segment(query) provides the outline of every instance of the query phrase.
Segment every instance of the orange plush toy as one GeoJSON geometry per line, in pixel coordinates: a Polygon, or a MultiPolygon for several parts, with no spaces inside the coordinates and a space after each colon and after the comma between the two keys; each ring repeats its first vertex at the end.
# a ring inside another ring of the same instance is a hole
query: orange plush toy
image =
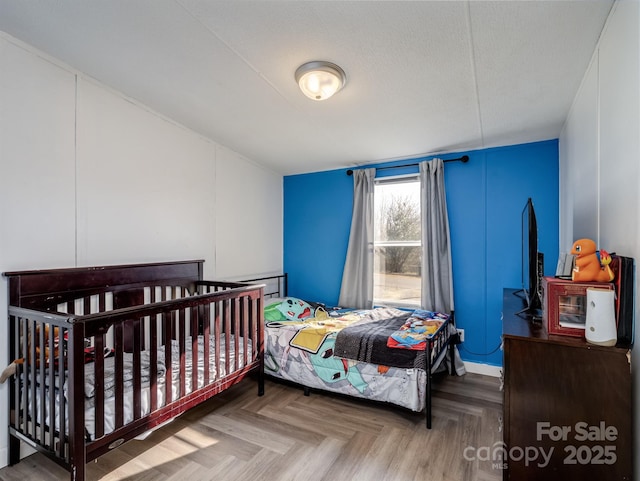
{"type": "MultiPolygon", "coordinates": [[[[44,357],[46,365],[48,368],[50,359],[54,358],[54,366],[59,354],[59,327],[53,327],[54,345],[54,350],[51,354],[49,347],[49,337],[51,329],[47,323],[44,328],[44,339],[45,343],[44,352],[44,357]]],[[[0,374],[0,384],[4,383],[7,379],[16,373],[18,365],[23,364],[28,361],[24,358],[19,358],[10,363],[0,374]]],[[[40,358],[41,348],[39,344],[40,336],[40,326],[38,325],[33,332],[33,337],[36,341],[35,352],[36,356],[35,359],[37,368],[40,364],[40,358]]],[[[31,353],[31,336],[28,340],[28,353],[31,353]]]]}
{"type": "Polygon", "coordinates": [[[614,278],[613,272],[609,266],[612,257],[605,251],[601,250],[599,258],[596,248],[596,243],[590,239],[580,239],[574,242],[571,253],[576,256],[575,266],[572,272],[572,280],[576,282],[611,282],[614,278]]]}

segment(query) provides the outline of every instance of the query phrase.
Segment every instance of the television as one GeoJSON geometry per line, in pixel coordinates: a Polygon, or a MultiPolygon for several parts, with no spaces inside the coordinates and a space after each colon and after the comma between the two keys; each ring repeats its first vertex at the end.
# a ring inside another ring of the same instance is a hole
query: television
{"type": "Polygon", "coordinates": [[[538,251],[538,236],[537,221],[534,207],[532,199],[528,198],[521,215],[522,229],[522,261],[521,270],[522,290],[520,291],[523,295],[525,302],[525,307],[518,313],[525,315],[533,320],[541,320],[542,296],[542,281],[544,265],[543,264],[544,258],[543,253],[538,251]]]}

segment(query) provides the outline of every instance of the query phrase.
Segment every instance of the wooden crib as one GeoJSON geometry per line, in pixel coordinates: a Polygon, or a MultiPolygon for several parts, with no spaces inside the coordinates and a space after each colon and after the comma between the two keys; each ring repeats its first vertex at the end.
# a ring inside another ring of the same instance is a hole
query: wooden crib
{"type": "Polygon", "coordinates": [[[69,470],[71,480],[85,480],[85,463],[168,421],[240,381],[250,373],[258,374],[258,396],[264,393],[263,332],[263,285],[202,280],[203,260],[177,262],[15,272],[7,272],[9,292],[9,360],[18,360],[15,373],[10,379],[9,465],[20,461],[20,440],[44,453],[69,470]]]}

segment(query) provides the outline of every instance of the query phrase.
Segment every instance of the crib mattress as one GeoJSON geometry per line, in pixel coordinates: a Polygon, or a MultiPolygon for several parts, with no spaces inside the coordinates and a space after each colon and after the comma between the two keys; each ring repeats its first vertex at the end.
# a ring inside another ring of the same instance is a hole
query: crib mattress
{"type": "MultiPolygon", "coordinates": [[[[225,359],[229,356],[229,372],[233,372],[244,367],[244,338],[238,337],[239,353],[239,366],[235,366],[235,337],[230,334],[228,347],[222,338],[220,345],[220,371],[215,368],[215,343],[213,338],[210,339],[209,354],[209,382],[227,375],[225,359]]],[[[172,341],[171,350],[172,370],[171,399],[175,400],[192,392],[193,369],[191,344],[187,342],[185,348],[185,379],[184,392],[181,392],[180,379],[180,363],[179,346],[177,341],[172,341]]],[[[105,366],[104,435],[115,431],[116,406],[114,394],[113,359],[105,359],[105,366]]],[[[93,372],[93,363],[85,365],[85,426],[88,439],[95,440],[95,386],[93,372]]],[[[134,400],[132,382],[126,371],[132,355],[125,353],[123,361],[125,367],[123,405],[123,423],[126,425],[134,420],[134,400]]],[[[164,345],[157,348],[157,407],[163,407],[167,400],[165,375],[167,367],[164,361],[165,351],[164,345]]],[[[141,416],[149,414],[151,409],[149,376],[148,375],[150,351],[142,351],[141,358],[143,380],[141,392],[141,416]]],[[[198,339],[198,349],[197,388],[204,387],[204,345],[201,335],[198,339]]],[[[45,390],[45,418],[45,424],[50,427],[49,398],[51,390],[45,390]]],[[[59,431],[60,423],[59,402],[56,397],[55,429],[59,431]]],[[[36,405],[36,413],[40,413],[42,397],[38,395],[35,399],[36,405]]],[[[247,351],[251,354],[252,347],[251,340],[247,340],[247,351]]],[[[64,396],[67,397],[66,382],[64,388],[64,396]]],[[[64,431],[68,432],[68,424],[66,423],[64,431]]],[[[64,417],[68,421],[68,413],[64,417]]],[[[60,395],[56,389],[56,396],[60,395]]],[[[31,410],[31,401],[28,408],[31,410]]]]}

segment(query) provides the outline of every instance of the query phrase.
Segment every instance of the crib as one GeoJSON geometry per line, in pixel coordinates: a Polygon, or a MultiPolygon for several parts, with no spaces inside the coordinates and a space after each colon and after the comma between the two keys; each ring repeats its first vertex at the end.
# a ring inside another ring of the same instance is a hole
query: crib
{"type": "Polygon", "coordinates": [[[203,260],[190,261],[13,272],[7,272],[9,295],[9,361],[18,360],[15,374],[9,378],[9,465],[20,461],[20,440],[42,452],[69,470],[71,480],[84,480],[86,463],[132,439],[145,434],[251,375],[257,377],[258,395],[264,394],[263,328],[263,284],[203,281],[203,260]]]}

